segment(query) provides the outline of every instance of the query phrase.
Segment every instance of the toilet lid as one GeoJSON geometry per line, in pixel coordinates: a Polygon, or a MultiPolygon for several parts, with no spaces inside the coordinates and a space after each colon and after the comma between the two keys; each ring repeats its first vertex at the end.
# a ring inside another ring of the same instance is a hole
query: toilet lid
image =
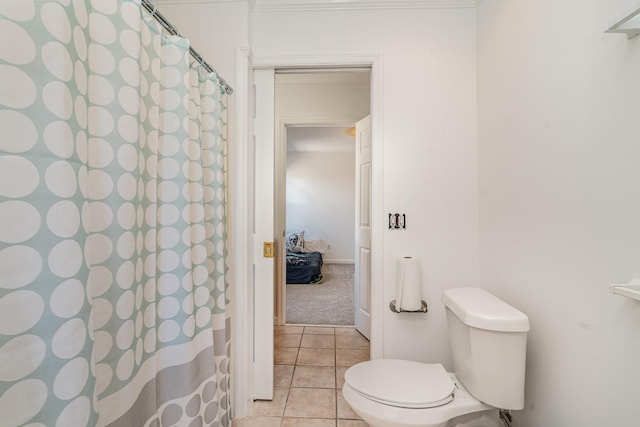
{"type": "Polygon", "coordinates": [[[404,360],[380,359],[360,363],[349,368],[345,373],[345,382],[356,391],[372,400],[388,405],[409,408],[426,408],[439,406],[447,404],[453,399],[454,383],[441,364],[427,364],[404,360]]]}

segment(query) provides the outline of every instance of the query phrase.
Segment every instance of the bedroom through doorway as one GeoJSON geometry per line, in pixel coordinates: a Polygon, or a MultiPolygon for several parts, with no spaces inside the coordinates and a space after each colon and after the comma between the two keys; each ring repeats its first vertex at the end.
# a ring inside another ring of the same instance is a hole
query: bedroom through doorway
{"type": "Polygon", "coordinates": [[[275,85],[276,147],[276,234],[284,237],[277,253],[279,258],[276,262],[276,324],[354,326],[354,292],[356,245],[356,178],[355,123],[370,112],[370,69],[340,69],[335,70],[305,70],[276,72],[275,85]]]}
{"type": "Polygon", "coordinates": [[[354,284],[355,152],[355,143],[352,128],[340,127],[287,127],[286,208],[286,322],[290,324],[353,326],[354,322],[354,284]]]}

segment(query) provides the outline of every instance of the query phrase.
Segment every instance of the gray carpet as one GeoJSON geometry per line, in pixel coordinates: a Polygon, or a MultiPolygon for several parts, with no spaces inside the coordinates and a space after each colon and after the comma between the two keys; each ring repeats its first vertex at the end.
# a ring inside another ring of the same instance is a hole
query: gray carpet
{"type": "Polygon", "coordinates": [[[286,285],[286,322],[290,324],[335,325],[354,325],[354,291],[353,286],[354,264],[325,264],[322,268],[323,282],[319,284],[312,284],[296,285],[292,284],[286,285]]]}

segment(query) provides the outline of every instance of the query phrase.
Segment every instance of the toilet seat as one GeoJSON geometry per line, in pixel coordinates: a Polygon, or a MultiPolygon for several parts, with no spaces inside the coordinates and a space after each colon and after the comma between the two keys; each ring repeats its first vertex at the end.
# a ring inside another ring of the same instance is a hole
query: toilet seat
{"type": "Polygon", "coordinates": [[[428,364],[404,360],[384,359],[363,362],[353,366],[345,372],[345,381],[353,390],[367,398],[382,404],[404,408],[430,408],[445,405],[453,400],[454,396],[455,385],[449,375],[441,364],[428,364]]]}

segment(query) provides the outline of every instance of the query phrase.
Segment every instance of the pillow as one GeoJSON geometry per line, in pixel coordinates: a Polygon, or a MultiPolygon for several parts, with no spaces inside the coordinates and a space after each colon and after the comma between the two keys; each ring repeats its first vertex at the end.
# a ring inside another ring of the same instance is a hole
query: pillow
{"type": "Polygon", "coordinates": [[[286,247],[287,251],[292,252],[303,252],[304,248],[304,230],[299,232],[293,232],[286,235],[286,247]]]}
{"type": "Polygon", "coordinates": [[[329,246],[323,239],[319,238],[305,238],[303,251],[307,253],[317,252],[323,254],[325,254],[329,246]]]}

